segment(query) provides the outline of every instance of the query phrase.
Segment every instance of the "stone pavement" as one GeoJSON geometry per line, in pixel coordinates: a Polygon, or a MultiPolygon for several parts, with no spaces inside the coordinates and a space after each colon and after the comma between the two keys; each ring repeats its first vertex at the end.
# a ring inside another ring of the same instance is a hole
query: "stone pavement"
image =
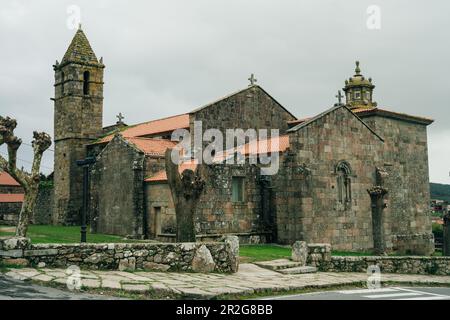
{"type": "MultiPolygon", "coordinates": [[[[154,272],[92,271],[82,270],[80,276],[82,286],[89,289],[107,290],[113,294],[119,290],[131,293],[145,294],[149,297],[171,298],[175,297],[184,298],[210,299],[229,294],[234,295],[249,295],[261,293],[270,293],[311,288],[321,288],[333,286],[352,285],[359,285],[367,282],[367,273],[334,273],[322,272],[306,274],[281,274],[277,272],[259,267],[253,264],[240,264],[239,272],[232,274],[213,274],[154,272]]],[[[19,280],[28,280],[51,284],[67,285],[67,275],[65,269],[50,269],[46,268],[40,269],[24,268],[22,269],[12,269],[6,273],[7,277],[19,280]]],[[[381,274],[381,281],[409,284],[434,285],[450,286],[450,276],[411,275],[393,274],[381,274]]]]}

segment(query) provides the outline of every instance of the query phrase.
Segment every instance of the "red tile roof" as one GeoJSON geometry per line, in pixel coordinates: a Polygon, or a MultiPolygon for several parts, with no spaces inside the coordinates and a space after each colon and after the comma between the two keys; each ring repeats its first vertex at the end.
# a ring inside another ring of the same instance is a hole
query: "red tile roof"
{"type": "Polygon", "coordinates": [[[240,150],[243,155],[254,154],[265,154],[275,152],[282,152],[286,151],[289,147],[289,137],[290,136],[286,135],[281,136],[263,140],[257,140],[251,141],[243,146],[242,146],[240,150]]]}
{"type": "MultiPolygon", "coordinates": [[[[156,173],[156,174],[149,178],[145,179],[146,182],[156,182],[167,181],[167,175],[165,170],[163,170],[156,173]]],[[[185,162],[179,165],[178,169],[180,174],[185,170],[189,169],[195,171],[197,166],[197,164],[193,161],[188,161],[190,162],[185,162]]]]}
{"type": "MultiPolygon", "coordinates": [[[[184,128],[189,128],[189,114],[183,114],[156,120],[154,120],[132,126],[126,127],[121,133],[125,138],[134,137],[140,137],[154,135],[161,133],[171,132],[177,129],[184,128]]],[[[103,143],[111,141],[114,136],[114,132],[104,137],[95,143],[103,143]]]]}
{"type": "Polygon", "coordinates": [[[0,172],[0,185],[15,186],[20,186],[20,184],[12,177],[6,172],[0,172]]]}
{"type": "MultiPolygon", "coordinates": [[[[220,162],[224,160],[227,155],[233,155],[236,150],[240,150],[241,154],[245,155],[252,154],[257,154],[277,152],[282,152],[286,151],[289,147],[289,135],[285,135],[274,138],[257,141],[256,140],[244,145],[240,148],[236,148],[231,151],[224,151],[224,153],[216,155],[214,158],[214,161],[220,162]]],[[[167,176],[165,170],[161,170],[151,177],[145,179],[146,182],[158,182],[167,181],[167,176]]],[[[195,170],[197,166],[194,160],[182,163],[179,167],[180,174],[187,169],[195,170]]]]}
{"type": "Polygon", "coordinates": [[[168,148],[172,148],[178,143],[176,142],[165,139],[143,138],[139,138],[127,137],[126,140],[130,142],[143,152],[148,155],[157,156],[164,156],[165,152],[168,148]]]}
{"type": "Polygon", "coordinates": [[[23,202],[24,198],[24,194],[0,194],[0,203],[18,203],[23,202]]]}

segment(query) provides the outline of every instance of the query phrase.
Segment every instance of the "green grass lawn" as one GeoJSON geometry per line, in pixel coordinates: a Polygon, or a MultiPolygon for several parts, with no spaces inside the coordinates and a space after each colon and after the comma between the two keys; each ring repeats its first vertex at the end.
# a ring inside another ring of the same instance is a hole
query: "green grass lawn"
{"type": "MultiPolygon", "coordinates": [[[[80,226],[63,226],[41,225],[30,225],[27,236],[31,239],[32,243],[80,243],[80,226]]],[[[130,240],[125,240],[119,236],[100,234],[91,234],[88,230],[87,241],[93,243],[116,242],[130,242],[130,240]]],[[[0,236],[9,236],[14,235],[14,226],[0,226],[0,236]]]]}
{"type": "Polygon", "coordinates": [[[247,262],[264,261],[277,259],[288,258],[291,256],[291,247],[284,247],[276,245],[266,244],[262,244],[246,245],[244,244],[240,246],[240,252],[241,262],[247,262]]]}

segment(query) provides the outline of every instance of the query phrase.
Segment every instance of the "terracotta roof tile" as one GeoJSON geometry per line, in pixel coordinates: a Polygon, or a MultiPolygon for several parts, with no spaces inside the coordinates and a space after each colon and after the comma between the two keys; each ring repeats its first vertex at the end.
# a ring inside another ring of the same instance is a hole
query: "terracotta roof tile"
{"type": "MultiPolygon", "coordinates": [[[[158,182],[167,181],[167,175],[165,170],[163,170],[156,173],[156,174],[149,178],[145,179],[146,182],[158,182]]],[[[179,173],[181,174],[184,170],[189,169],[195,171],[197,166],[197,164],[193,161],[188,161],[190,162],[185,162],[179,165],[179,173]]]]}
{"type": "Polygon", "coordinates": [[[6,172],[0,172],[0,185],[15,186],[20,186],[20,184],[12,177],[6,172]]]}
{"type": "Polygon", "coordinates": [[[126,140],[130,142],[143,152],[148,155],[159,156],[164,156],[165,152],[168,148],[172,148],[178,143],[176,142],[165,139],[144,138],[140,138],[128,137],[126,140]]]}
{"type": "Polygon", "coordinates": [[[243,155],[254,154],[260,154],[276,152],[282,152],[286,151],[289,147],[289,136],[287,135],[277,137],[263,140],[257,140],[251,141],[243,146],[241,152],[243,155]]]}
{"type": "MultiPolygon", "coordinates": [[[[125,138],[134,137],[140,137],[152,135],[169,132],[182,128],[189,128],[189,114],[182,114],[161,119],[155,120],[150,121],[125,128],[121,133],[125,138]]],[[[100,139],[97,143],[105,143],[111,141],[114,136],[114,132],[100,139]]]]}
{"type": "Polygon", "coordinates": [[[23,202],[24,198],[24,194],[0,194],[0,203],[18,203],[23,202]]]}

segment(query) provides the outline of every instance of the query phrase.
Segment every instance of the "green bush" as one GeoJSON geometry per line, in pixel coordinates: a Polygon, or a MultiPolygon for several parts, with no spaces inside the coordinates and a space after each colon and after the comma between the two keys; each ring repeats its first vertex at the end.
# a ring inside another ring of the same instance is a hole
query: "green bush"
{"type": "Polygon", "coordinates": [[[443,236],[443,226],[437,223],[433,223],[432,226],[432,231],[434,235],[435,238],[442,238],[443,236]]]}

